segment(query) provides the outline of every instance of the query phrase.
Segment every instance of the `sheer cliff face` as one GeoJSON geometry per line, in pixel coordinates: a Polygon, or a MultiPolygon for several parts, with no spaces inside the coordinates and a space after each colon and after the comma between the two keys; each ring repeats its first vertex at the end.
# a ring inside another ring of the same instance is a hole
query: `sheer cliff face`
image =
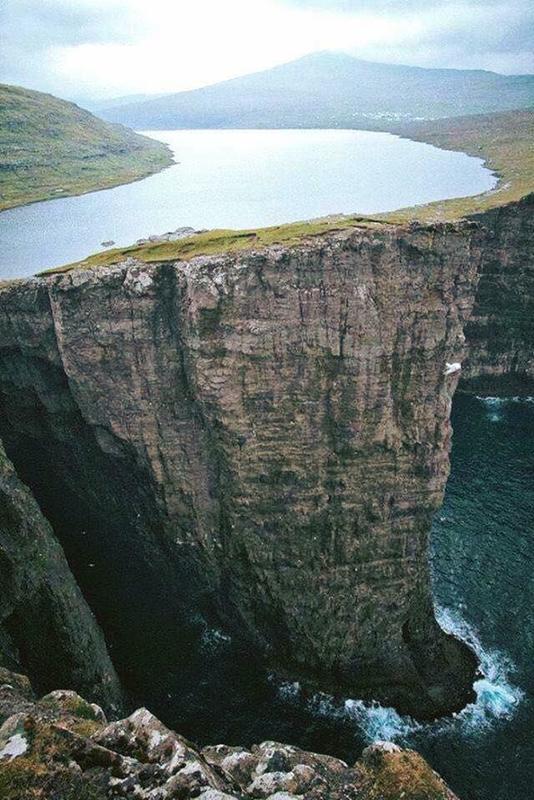
{"type": "MultiPolygon", "coordinates": [[[[463,329],[471,330],[470,376],[500,368],[488,365],[488,328],[483,336],[481,295],[471,316],[481,273],[487,287],[491,266],[508,265],[516,228],[465,223],[434,226],[386,227],[333,234],[297,247],[153,265],[128,263],[100,271],[77,272],[13,285],[0,292],[0,434],[21,478],[29,485],[64,547],[79,584],[114,647],[115,664],[124,675],[144,646],[158,648],[157,631],[177,641],[177,650],[190,647],[199,618],[223,627],[261,651],[275,668],[323,688],[376,698],[419,716],[431,716],[461,707],[469,699],[475,666],[472,654],[435,624],[429,587],[427,540],[432,514],[440,506],[448,472],[450,402],[460,373],[445,374],[447,363],[462,362],[467,354],[463,329]]],[[[504,370],[524,372],[520,356],[508,359],[504,370]]],[[[520,271],[512,269],[513,285],[520,286],[520,271]]]]}
{"type": "Polygon", "coordinates": [[[30,486],[64,546],[82,588],[108,635],[120,637],[130,614],[144,615],[146,631],[163,624],[178,635],[196,613],[218,622],[264,651],[273,665],[322,686],[376,697],[425,716],[460,707],[468,697],[474,666],[472,655],[438,628],[433,619],[426,554],[431,515],[440,504],[448,472],[449,410],[459,374],[444,375],[446,363],[463,360],[463,327],[471,311],[481,254],[480,234],[475,226],[464,223],[454,226],[353,232],[295,248],[153,266],[132,265],[30,281],[0,293],[0,432],[23,480],[30,486]]]}
{"type": "Polygon", "coordinates": [[[70,571],[61,548],[30,492],[20,481],[0,444],[0,653],[7,664],[14,666],[22,664],[34,675],[39,686],[49,688],[66,679],[84,687],[94,697],[98,697],[107,707],[120,705],[121,693],[117,676],[109,658],[103,636],[70,571]]]}
{"type": "Polygon", "coordinates": [[[481,274],[474,309],[466,328],[468,343],[468,356],[463,373],[462,388],[488,394],[508,394],[531,393],[534,381],[534,196],[530,195],[517,204],[502,207],[477,218],[487,229],[487,242],[481,264],[481,274]]]}

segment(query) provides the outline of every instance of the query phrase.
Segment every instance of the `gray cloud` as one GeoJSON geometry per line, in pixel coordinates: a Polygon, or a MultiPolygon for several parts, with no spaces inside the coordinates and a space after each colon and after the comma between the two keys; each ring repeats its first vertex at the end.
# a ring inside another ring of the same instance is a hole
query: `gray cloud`
{"type": "MultiPolygon", "coordinates": [[[[372,3],[361,0],[310,0],[314,6],[345,11],[365,10],[383,14],[387,12],[399,19],[407,14],[426,16],[432,23],[432,14],[435,9],[436,23],[432,25],[410,46],[387,46],[373,53],[372,58],[415,64],[425,66],[486,69],[508,73],[532,72],[534,68],[532,45],[534,30],[534,4],[529,0],[512,0],[508,3],[501,0],[378,0],[372,3]]],[[[299,6],[310,5],[299,0],[286,0],[288,4],[299,6]]]]}
{"type": "Polygon", "coordinates": [[[517,53],[522,54],[531,50],[534,33],[534,4],[530,0],[455,0],[282,0],[288,7],[311,8],[348,13],[364,12],[379,15],[390,15],[400,18],[410,15],[428,15],[434,8],[436,12],[436,25],[417,45],[420,52],[425,44],[444,53],[448,52],[470,58],[475,54],[517,53]],[[451,24],[445,27],[439,25],[437,15],[448,11],[451,24]],[[455,15],[461,23],[454,24],[455,15]]]}
{"type": "MultiPolygon", "coordinates": [[[[374,60],[430,66],[492,69],[505,72],[522,72],[533,71],[531,40],[534,29],[534,6],[530,0],[394,0],[277,0],[288,8],[326,10],[343,14],[363,12],[393,19],[419,18],[425,20],[425,29],[416,41],[390,43],[353,54],[374,60]]],[[[90,44],[133,44],[142,40],[145,32],[127,0],[16,0],[0,0],[0,25],[2,44],[0,51],[0,80],[58,93],[67,85],[59,82],[51,66],[53,53],[60,47],[90,44]]]]}
{"type": "MultiPolygon", "coordinates": [[[[480,9],[496,6],[503,5],[503,0],[365,0],[284,0],[286,5],[302,8],[313,8],[354,13],[363,12],[372,12],[377,14],[394,12],[403,13],[422,12],[427,11],[431,8],[453,8],[458,7],[480,9]]],[[[510,0],[509,7],[522,6],[526,8],[531,4],[521,0],[510,0]]]]}
{"type": "Polygon", "coordinates": [[[125,18],[124,9],[117,3],[110,2],[108,6],[91,8],[87,3],[67,2],[63,0],[2,0],[0,11],[0,21],[3,39],[11,41],[16,37],[22,46],[42,48],[54,45],[73,45],[91,42],[127,41],[132,37],[130,21],[125,18]]]}
{"type": "Polygon", "coordinates": [[[87,2],[58,0],[0,0],[0,25],[2,44],[0,51],[0,81],[53,91],[56,84],[49,74],[48,62],[50,53],[54,47],[79,45],[91,43],[130,42],[141,33],[135,29],[135,20],[125,13],[125,7],[119,2],[110,1],[108,5],[92,7],[87,2]]]}

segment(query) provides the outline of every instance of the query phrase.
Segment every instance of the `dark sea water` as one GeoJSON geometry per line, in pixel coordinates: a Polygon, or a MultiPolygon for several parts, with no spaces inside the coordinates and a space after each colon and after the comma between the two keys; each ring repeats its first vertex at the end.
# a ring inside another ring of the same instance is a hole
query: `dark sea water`
{"type": "Polygon", "coordinates": [[[169,144],[178,163],[141,181],[76,197],[61,198],[4,211],[0,215],[0,279],[28,276],[40,270],[76,261],[102,249],[102,242],[113,241],[118,247],[133,244],[137,239],[187,226],[197,229],[260,227],[342,213],[377,213],[442,199],[478,194],[494,187],[496,180],[480,159],[400,138],[388,133],[348,130],[182,130],[147,133],[169,144]]]}
{"type": "Polygon", "coordinates": [[[436,599],[446,624],[476,644],[487,679],[479,683],[477,707],[466,711],[458,722],[428,735],[424,728],[413,740],[457,790],[463,800],[524,800],[534,797],[534,399],[503,400],[495,398],[480,399],[459,395],[454,399],[452,469],[443,510],[436,517],[433,536],[433,567],[436,599]]]}
{"type": "MultiPolygon", "coordinates": [[[[366,744],[383,738],[418,749],[444,777],[462,800],[528,800],[534,793],[534,399],[503,400],[459,395],[454,398],[452,468],[443,509],[436,516],[432,540],[432,559],[437,613],[442,625],[473,645],[479,657],[484,675],[475,685],[477,700],[458,715],[429,724],[419,724],[389,708],[367,705],[355,698],[307,697],[297,683],[282,684],[265,674],[250,652],[243,651],[220,631],[206,629],[187,672],[159,671],[150,696],[144,694],[134,699],[147,705],[169,724],[200,743],[222,742],[242,745],[273,738],[354,761],[366,744]]],[[[147,667],[154,677],[154,650],[146,653],[147,667]]]]}

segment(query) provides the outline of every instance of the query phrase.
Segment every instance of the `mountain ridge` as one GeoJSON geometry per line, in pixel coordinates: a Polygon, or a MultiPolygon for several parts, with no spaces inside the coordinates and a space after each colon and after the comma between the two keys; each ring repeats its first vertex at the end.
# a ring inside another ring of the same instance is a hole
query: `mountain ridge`
{"type": "Polygon", "coordinates": [[[509,76],[482,70],[431,69],[415,66],[386,64],[358,59],[346,54],[326,51],[307,55],[287,63],[192,90],[156,96],[152,99],[101,107],[100,112],[104,118],[140,129],[251,127],[348,127],[383,128],[392,122],[494,112],[534,105],[534,75],[509,76]]]}

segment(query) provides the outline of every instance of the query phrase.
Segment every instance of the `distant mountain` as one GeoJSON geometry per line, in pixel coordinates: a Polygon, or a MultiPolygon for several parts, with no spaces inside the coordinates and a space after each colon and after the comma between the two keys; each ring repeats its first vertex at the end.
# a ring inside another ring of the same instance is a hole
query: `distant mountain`
{"type": "Polygon", "coordinates": [[[277,67],[195,90],[161,96],[140,102],[129,102],[101,110],[102,116],[138,129],[202,128],[323,127],[349,127],[383,128],[392,123],[419,118],[426,119],[501,111],[533,106],[534,102],[534,75],[508,76],[480,70],[429,69],[368,62],[343,54],[325,52],[310,55],[277,67]]]}
{"type": "Polygon", "coordinates": [[[122,96],[114,97],[99,101],[93,100],[84,101],[80,100],[81,105],[97,115],[102,113],[104,110],[120,106],[152,100],[153,100],[165,95],[159,94],[154,94],[141,93],[137,94],[131,94],[122,96]]]}
{"type": "Polygon", "coordinates": [[[14,86],[0,85],[0,210],[25,203],[61,196],[76,194],[125,183],[150,174],[172,163],[172,155],[165,145],[137,134],[127,128],[104,121],[74,104],[46,94],[14,86]]]}

